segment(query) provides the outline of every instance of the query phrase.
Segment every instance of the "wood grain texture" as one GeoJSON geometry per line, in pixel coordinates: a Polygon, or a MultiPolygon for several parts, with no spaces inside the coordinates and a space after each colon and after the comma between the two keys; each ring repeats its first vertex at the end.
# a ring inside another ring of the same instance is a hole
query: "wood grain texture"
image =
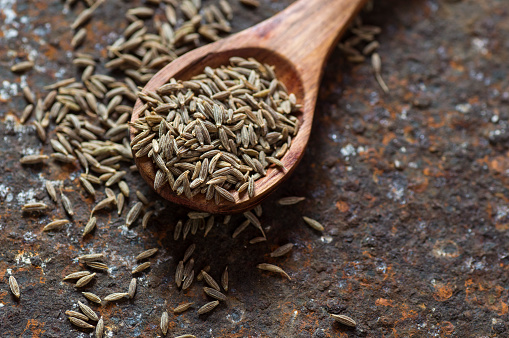
{"type": "MultiPolygon", "coordinates": [[[[167,82],[170,78],[187,79],[203,72],[205,65],[214,68],[227,64],[230,56],[253,57],[260,61],[274,66],[278,79],[286,85],[288,91],[295,94],[299,103],[303,106],[301,112],[297,114],[301,124],[298,134],[294,138],[290,148],[281,160],[285,167],[284,171],[274,168],[268,168],[266,176],[255,181],[255,196],[249,199],[246,193],[240,194],[234,193],[235,203],[223,201],[218,206],[212,201],[206,201],[204,196],[199,194],[190,200],[183,196],[177,196],[166,184],[157,192],[166,199],[190,208],[218,214],[238,213],[250,209],[259,203],[291,174],[302,157],[309,138],[320,81],[326,59],[353,17],[362,7],[366,0],[300,0],[275,16],[255,26],[224,39],[192,51],[175,60],[159,71],[147,84],[144,89],[153,91],[167,82]]],[[[149,185],[153,187],[156,170],[155,166],[148,157],[134,158],[142,176],[149,185]]],[[[143,103],[138,99],[133,110],[132,123],[138,118],[143,103]]],[[[135,129],[130,127],[131,139],[135,136],[135,129]]]]}

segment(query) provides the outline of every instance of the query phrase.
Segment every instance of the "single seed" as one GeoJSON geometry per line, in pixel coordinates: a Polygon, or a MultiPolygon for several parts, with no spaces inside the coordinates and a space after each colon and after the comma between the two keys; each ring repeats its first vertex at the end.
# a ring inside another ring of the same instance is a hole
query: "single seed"
{"type": "Polygon", "coordinates": [[[81,320],[86,321],[90,320],[89,319],[87,316],[81,313],[74,311],[70,310],[66,310],[68,311],[65,311],[65,315],[67,315],[69,317],[74,317],[81,320]]]}
{"type": "Polygon", "coordinates": [[[311,227],[316,230],[322,232],[324,231],[324,228],[322,224],[315,220],[305,216],[303,216],[304,221],[311,227]]]}
{"type": "Polygon", "coordinates": [[[68,317],[71,323],[79,327],[86,329],[94,329],[95,327],[93,325],[89,324],[82,320],[75,317],[68,317]]]}
{"type": "Polygon", "coordinates": [[[128,292],[129,298],[133,299],[135,295],[136,291],[137,284],[137,280],[136,278],[132,278],[130,283],[129,285],[128,292]]]}
{"type": "Polygon", "coordinates": [[[75,272],[67,275],[62,279],[65,280],[74,279],[78,279],[91,274],[89,271],[77,271],[79,272],[75,272]]]}
{"type": "Polygon", "coordinates": [[[174,238],[175,242],[180,236],[180,235],[182,228],[183,222],[180,220],[179,220],[176,225],[174,231],[174,238]]]}
{"type": "Polygon", "coordinates": [[[104,329],[104,323],[102,318],[100,318],[96,326],[95,333],[95,337],[97,338],[101,338],[103,337],[104,329]]]}
{"type": "Polygon", "coordinates": [[[116,199],[117,205],[117,211],[118,216],[120,216],[122,212],[124,204],[125,204],[125,196],[121,193],[120,192],[117,196],[117,201],[116,199]]]}
{"type": "Polygon", "coordinates": [[[166,335],[168,330],[169,324],[169,319],[168,312],[166,311],[164,311],[161,317],[160,327],[163,334],[166,335]]]}
{"type": "Polygon", "coordinates": [[[191,273],[186,276],[186,274],[182,286],[182,290],[187,290],[185,289],[189,288],[192,283],[194,279],[194,270],[192,270],[191,273]]]}
{"type": "Polygon", "coordinates": [[[103,300],[108,302],[117,301],[121,299],[129,296],[129,294],[127,293],[113,293],[103,298],[103,300]]]}
{"type": "Polygon", "coordinates": [[[206,304],[199,309],[198,310],[198,314],[201,315],[207,313],[211,311],[216,307],[219,305],[219,301],[215,300],[217,301],[213,301],[206,304]]]}
{"type": "Polygon", "coordinates": [[[94,321],[98,321],[99,319],[99,318],[95,312],[89,307],[85,304],[79,301],[78,300],[78,304],[82,312],[89,318],[94,321]]]}
{"type": "Polygon", "coordinates": [[[88,254],[77,257],[77,259],[81,262],[93,261],[102,259],[104,258],[104,254],[102,253],[99,253],[95,254],[88,254]]]}
{"type": "Polygon", "coordinates": [[[25,212],[43,211],[47,209],[48,208],[47,205],[41,202],[36,202],[38,203],[29,203],[22,206],[22,211],[25,212]]]}
{"type": "Polygon", "coordinates": [[[145,205],[149,204],[149,201],[141,191],[137,190],[136,193],[136,195],[141,202],[145,205]]]}
{"type": "Polygon", "coordinates": [[[192,244],[186,249],[183,260],[185,263],[192,255],[196,247],[196,245],[195,244],[192,244]]]}
{"type": "Polygon", "coordinates": [[[91,262],[87,261],[85,264],[91,268],[99,270],[106,271],[108,270],[108,266],[106,264],[99,262],[91,262]]]}
{"type": "Polygon", "coordinates": [[[150,211],[146,213],[145,214],[142,219],[142,228],[145,229],[147,228],[149,222],[151,217],[154,213],[154,211],[150,211]]]}
{"type": "Polygon", "coordinates": [[[9,278],[9,286],[12,293],[15,297],[19,299],[20,297],[20,289],[18,284],[14,276],[11,275],[9,278]]]}
{"type": "Polygon", "coordinates": [[[218,291],[220,291],[220,288],[216,281],[205,271],[203,269],[201,272],[206,283],[211,287],[218,291]]]}
{"type": "Polygon", "coordinates": [[[181,260],[177,266],[177,268],[175,274],[175,282],[177,286],[178,287],[182,286],[181,285],[184,273],[184,262],[182,261],[181,260]]]}
{"type": "Polygon", "coordinates": [[[74,215],[74,211],[73,210],[72,205],[69,199],[65,194],[61,193],[61,196],[62,204],[65,210],[69,216],[73,216],[74,215]]]}
{"type": "Polygon", "coordinates": [[[28,155],[21,158],[20,161],[21,164],[37,164],[42,163],[49,158],[47,155],[28,155]]]}
{"type": "Polygon", "coordinates": [[[267,239],[265,237],[261,236],[260,237],[256,237],[250,240],[249,242],[250,244],[254,244],[266,241],[267,239]]]}
{"type": "Polygon", "coordinates": [[[331,317],[342,324],[343,324],[350,327],[354,327],[356,326],[356,322],[351,318],[345,315],[342,315],[330,314],[331,317]]]}
{"type": "Polygon", "coordinates": [[[91,216],[83,231],[82,237],[84,237],[93,230],[96,226],[96,217],[92,216],[91,216]]]}
{"type": "Polygon", "coordinates": [[[273,272],[280,273],[286,277],[290,280],[291,280],[291,278],[284,270],[277,266],[270,264],[264,263],[260,263],[262,264],[258,264],[257,267],[259,269],[268,271],[273,272]]]}
{"type": "Polygon", "coordinates": [[[181,335],[174,337],[177,338],[196,338],[196,336],[191,334],[183,334],[185,335],[181,335]]]}
{"type": "Polygon", "coordinates": [[[174,308],[173,312],[176,314],[178,314],[188,310],[194,303],[193,302],[189,302],[180,305],[175,308],[174,308]]]}
{"type": "Polygon", "coordinates": [[[307,198],[303,197],[295,197],[291,196],[293,197],[288,197],[282,198],[278,200],[278,204],[283,205],[293,205],[305,200],[307,198]]]}
{"type": "Polygon", "coordinates": [[[227,265],[223,273],[221,278],[221,282],[222,286],[225,291],[228,291],[229,286],[228,285],[228,278],[229,280],[228,271],[228,267],[227,265]]]}
{"type": "Polygon", "coordinates": [[[294,245],[293,243],[288,243],[274,250],[270,255],[272,257],[279,257],[284,255],[291,251],[294,245]]]}
{"type": "Polygon", "coordinates": [[[100,297],[92,293],[88,292],[82,292],[83,295],[89,300],[95,303],[100,304],[101,304],[101,300],[100,297]]]}
{"type": "Polygon", "coordinates": [[[212,288],[206,287],[204,287],[203,290],[205,293],[211,297],[221,301],[226,301],[226,296],[222,293],[212,288]]]}
{"type": "Polygon", "coordinates": [[[10,71],[16,73],[20,72],[25,72],[32,69],[34,67],[34,63],[31,61],[23,61],[11,66],[10,71]]]}
{"type": "Polygon", "coordinates": [[[130,210],[127,215],[126,220],[126,226],[128,227],[136,221],[140,214],[143,206],[143,203],[141,202],[137,202],[130,210]]]}
{"type": "Polygon", "coordinates": [[[56,220],[49,223],[43,228],[43,231],[51,231],[57,229],[59,229],[61,226],[66,224],[69,223],[69,220],[65,219],[59,219],[61,220],[56,220]]]}
{"type": "Polygon", "coordinates": [[[151,266],[151,262],[144,262],[136,267],[132,270],[132,274],[135,274],[143,271],[151,266]]]}
{"type": "Polygon", "coordinates": [[[159,248],[151,248],[153,249],[149,249],[142,252],[135,257],[136,260],[142,260],[150,257],[156,253],[157,253],[158,249],[159,248]]]}
{"type": "Polygon", "coordinates": [[[78,287],[82,287],[88,284],[96,275],[96,273],[92,273],[92,274],[87,275],[81,278],[76,282],[75,286],[78,287]]]}

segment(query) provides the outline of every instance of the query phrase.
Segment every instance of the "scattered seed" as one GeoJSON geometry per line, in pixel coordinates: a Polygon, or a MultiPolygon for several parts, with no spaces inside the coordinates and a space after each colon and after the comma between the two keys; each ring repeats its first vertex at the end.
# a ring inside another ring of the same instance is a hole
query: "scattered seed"
{"type": "Polygon", "coordinates": [[[144,262],[136,267],[132,270],[132,274],[135,274],[143,271],[151,266],[151,262],[144,262]]]}
{"type": "Polygon", "coordinates": [[[183,279],[184,273],[184,262],[182,261],[181,260],[177,266],[177,267],[175,275],[175,282],[178,288],[179,286],[180,288],[183,279]]]}
{"type": "Polygon", "coordinates": [[[194,279],[194,270],[193,270],[186,276],[185,274],[185,278],[182,285],[182,290],[187,290],[185,289],[189,288],[192,283],[194,279]]]}
{"type": "Polygon", "coordinates": [[[203,290],[205,293],[211,297],[221,301],[226,301],[226,295],[212,288],[206,287],[204,287],[203,290]]]}
{"type": "Polygon", "coordinates": [[[77,257],[77,258],[80,262],[84,262],[98,260],[105,258],[103,253],[98,253],[96,254],[88,254],[77,257]]]}
{"type": "Polygon", "coordinates": [[[70,317],[74,317],[83,321],[87,321],[90,319],[87,316],[81,313],[74,311],[70,310],[66,310],[68,311],[65,311],[65,315],[69,316],[70,317]]]}
{"type": "Polygon", "coordinates": [[[270,264],[264,263],[262,263],[257,265],[257,268],[263,270],[280,273],[282,274],[290,280],[291,280],[291,278],[284,270],[277,266],[270,264]]]}
{"type": "Polygon", "coordinates": [[[219,301],[216,300],[208,303],[204,305],[199,309],[198,310],[198,314],[201,315],[207,313],[211,311],[216,307],[219,305],[219,301]]]}
{"type": "Polygon", "coordinates": [[[324,231],[324,228],[322,224],[315,220],[305,216],[303,216],[304,221],[311,227],[316,230],[322,232],[324,231]]]}
{"type": "Polygon", "coordinates": [[[163,334],[166,335],[168,330],[169,324],[169,317],[167,311],[164,311],[161,317],[160,327],[163,334]]]}
{"type": "Polygon", "coordinates": [[[96,273],[92,273],[92,274],[87,275],[81,278],[76,282],[75,286],[78,287],[82,287],[88,284],[96,275],[96,273]]]}
{"type": "Polygon", "coordinates": [[[176,314],[178,314],[186,311],[195,303],[191,302],[189,302],[180,305],[175,308],[174,308],[173,312],[176,314]]]}
{"type": "Polygon", "coordinates": [[[104,323],[102,318],[100,318],[96,326],[95,333],[96,338],[101,338],[103,337],[104,329],[104,323]]]}
{"type": "Polygon", "coordinates": [[[265,237],[261,236],[260,237],[256,237],[250,240],[249,242],[250,244],[254,244],[266,241],[267,239],[265,237]]]}
{"type": "Polygon", "coordinates": [[[129,296],[129,294],[127,293],[113,293],[103,298],[103,300],[108,302],[117,301],[121,299],[129,296]]]}
{"type": "Polygon", "coordinates": [[[99,319],[99,317],[97,315],[90,307],[83,303],[79,301],[78,300],[78,304],[82,312],[89,318],[94,321],[98,321],[99,319]]]}
{"type": "Polygon", "coordinates": [[[154,213],[154,211],[149,211],[145,213],[142,219],[142,228],[145,229],[147,228],[149,222],[151,217],[154,213]]]}
{"type": "Polygon", "coordinates": [[[228,267],[227,265],[223,273],[221,278],[221,282],[222,286],[225,291],[228,291],[228,267]]]}
{"type": "Polygon", "coordinates": [[[66,280],[75,279],[79,279],[83,277],[92,274],[88,271],[79,271],[67,275],[63,278],[64,282],[66,280]]]}
{"type": "Polygon", "coordinates": [[[250,221],[250,220],[246,220],[237,227],[232,235],[233,240],[234,239],[248,227],[251,222],[250,221]]]}
{"type": "Polygon", "coordinates": [[[11,275],[9,278],[9,286],[12,293],[15,297],[19,299],[20,297],[20,289],[18,284],[14,276],[11,275]]]}
{"type": "Polygon", "coordinates": [[[137,280],[136,278],[132,278],[130,283],[129,285],[128,292],[129,298],[133,299],[135,295],[136,291],[137,284],[137,280]]]}
{"type": "Polygon", "coordinates": [[[96,328],[92,325],[82,320],[75,317],[68,317],[71,323],[79,327],[86,329],[93,329],[96,328]]]}
{"type": "Polygon", "coordinates": [[[82,292],[83,295],[89,300],[95,303],[100,304],[101,304],[101,300],[100,297],[92,293],[88,292],[82,292]]]}
{"type": "Polygon", "coordinates": [[[91,216],[83,231],[82,237],[84,237],[92,231],[96,226],[96,217],[92,216],[91,216]]]}
{"type": "Polygon", "coordinates": [[[293,243],[288,243],[274,250],[270,255],[272,257],[279,257],[284,255],[291,251],[294,245],[293,243]]]}
{"type": "Polygon", "coordinates": [[[61,196],[62,204],[65,210],[69,216],[73,216],[74,215],[74,211],[73,210],[72,205],[69,199],[65,194],[61,193],[61,196]]]}
{"type": "Polygon", "coordinates": [[[128,227],[134,223],[136,221],[140,214],[143,206],[143,203],[141,202],[137,202],[130,210],[127,215],[126,220],[126,226],[128,227]]]}
{"type": "Polygon", "coordinates": [[[88,261],[84,263],[91,268],[99,270],[106,271],[108,270],[108,266],[106,264],[99,262],[88,261]]]}
{"type": "Polygon", "coordinates": [[[69,223],[69,220],[65,219],[59,219],[61,220],[56,220],[49,223],[43,228],[43,231],[51,231],[57,229],[59,229],[61,226],[69,223]]]}
{"type": "Polygon", "coordinates": [[[354,327],[356,326],[356,322],[351,318],[345,315],[342,315],[330,314],[331,317],[342,324],[343,324],[350,327],[354,327]]]}
{"type": "Polygon", "coordinates": [[[37,164],[42,163],[49,158],[47,155],[27,155],[20,159],[20,163],[23,164],[37,164]]]}
{"type": "Polygon", "coordinates": [[[11,72],[18,73],[25,72],[30,70],[34,67],[34,63],[31,61],[22,61],[24,62],[20,62],[10,67],[11,72]]]}
{"type": "Polygon", "coordinates": [[[156,253],[158,252],[158,248],[151,248],[153,249],[149,249],[142,252],[135,257],[136,260],[142,260],[150,257],[156,253]]]}
{"type": "Polygon", "coordinates": [[[307,198],[303,197],[297,197],[291,196],[293,197],[288,197],[282,198],[278,200],[278,204],[283,205],[293,205],[305,200],[307,198]]]}
{"type": "Polygon", "coordinates": [[[36,202],[38,203],[29,203],[22,206],[22,211],[25,212],[43,211],[47,209],[48,208],[47,205],[41,202],[36,202]]]}
{"type": "Polygon", "coordinates": [[[220,291],[220,288],[216,281],[205,271],[203,269],[201,272],[205,281],[209,286],[213,288],[217,291],[220,291]]]}
{"type": "Polygon", "coordinates": [[[192,255],[193,254],[196,247],[196,245],[194,244],[192,244],[186,249],[183,260],[185,263],[192,255]]]}

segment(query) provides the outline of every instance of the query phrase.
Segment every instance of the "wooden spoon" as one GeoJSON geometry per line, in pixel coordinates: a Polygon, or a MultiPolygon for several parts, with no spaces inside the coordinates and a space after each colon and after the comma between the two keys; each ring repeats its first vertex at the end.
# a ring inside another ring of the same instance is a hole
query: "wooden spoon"
{"type": "MultiPolygon", "coordinates": [[[[235,203],[224,200],[217,206],[213,200],[207,202],[203,194],[199,194],[190,200],[183,196],[176,195],[166,183],[158,192],[162,197],[175,203],[195,209],[217,214],[225,214],[242,212],[252,208],[259,203],[291,174],[302,157],[309,138],[319,86],[325,62],[335,45],[353,17],[362,7],[366,0],[299,0],[275,16],[257,25],[226,38],[194,50],[180,57],[163,68],[148,82],[144,89],[153,91],[173,78],[185,80],[203,72],[205,66],[216,67],[229,64],[228,59],[233,56],[253,57],[260,62],[275,66],[277,78],[288,87],[288,92],[296,95],[298,103],[302,104],[302,109],[298,117],[301,123],[300,128],[285,156],[281,159],[286,169],[268,168],[266,176],[255,181],[255,195],[250,199],[246,193],[239,194],[234,190],[235,203]]],[[[140,173],[147,183],[153,187],[156,167],[147,156],[140,158],[134,157],[140,173]]],[[[143,103],[138,99],[133,110],[131,121],[138,119],[143,103]]],[[[130,131],[132,140],[136,132],[131,126],[130,131]]]]}

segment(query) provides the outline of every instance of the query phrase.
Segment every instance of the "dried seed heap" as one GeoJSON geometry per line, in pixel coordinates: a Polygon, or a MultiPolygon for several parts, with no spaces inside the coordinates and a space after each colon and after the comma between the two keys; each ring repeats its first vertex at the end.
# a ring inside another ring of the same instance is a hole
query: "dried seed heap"
{"type": "Polygon", "coordinates": [[[265,175],[268,167],[273,164],[278,167],[283,166],[280,160],[288,149],[299,128],[299,120],[292,113],[299,109],[295,96],[288,93],[284,85],[278,81],[272,67],[252,59],[232,57],[229,65],[214,69],[206,67],[203,74],[198,75],[187,81],[172,79],[154,92],[145,91],[138,94],[144,105],[137,121],[132,124],[136,133],[131,145],[136,157],[149,156],[157,168],[153,189],[158,190],[167,184],[178,195],[184,195],[190,199],[197,194],[205,194],[207,200],[214,199],[217,204],[222,199],[235,203],[235,197],[229,190],[235,190],[241,193],[247,191],[251,198],[254,194],[254,181],[265,175]]]}

